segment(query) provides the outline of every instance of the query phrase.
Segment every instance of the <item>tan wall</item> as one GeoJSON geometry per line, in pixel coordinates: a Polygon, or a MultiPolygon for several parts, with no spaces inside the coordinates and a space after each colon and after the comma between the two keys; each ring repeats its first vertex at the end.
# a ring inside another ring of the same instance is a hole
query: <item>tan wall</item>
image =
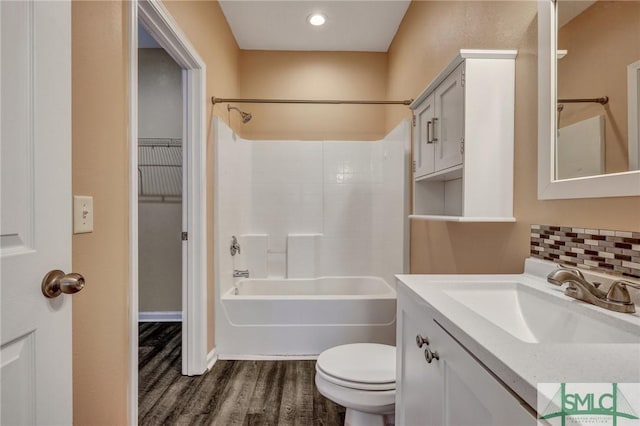
{"type": "Polygon", "coordinates": [[[87,282],[85,289],[73,297],[73,355],[74,423],[80,425],[127,425],[127,389],[129,377],[129,313],[128,164],[128,140],[127,129],[128,117],[126,5],[119,2],[72,2],[72,109],[73,193],[94,196],[94,233],[73,235],[72,269],[83,274],[87,282]]]}
{"type": "MultiPolygon", "coordinates": [[[[466,224],[415,222],[412,228],[412,272],[517,272],[528,252],[528,227],[530,223],[562,224],[587,227],[640,230],[640,197],[592,200],[536,201],[536,172],[537,140],[536,4],[532,2],[413,2],[388,53],[388,85],[380,84],[387,59],[385,54],[323,54],[333,71],[321,63],[322,54],[247,52],[240,53],[217,3],[210,1],[172,1],[165,4],[207,64],[207,95],[223,97],[386,97],[400,99],[416,96],[460,48],[519,47],[516,74],[516,224],[466,224]],[[363,62],[372,68],[366,74],[360,66],[363,62]]],[[[128,218],[127,67],[126,2],[73,2],[73,193],[95,196],[95,232],[73,237],[73,266],[87,277],[87,288],[74,297],[74,423],[79,424],[127,424],[128,346],[128,218]]],[[[361,118],[344,107],[278,110],[274,107],[252,108],[255,122],[241,131],[245,137],[356,139],[378,138],[408,114],[400,107],[367,107],[361,118]]],[[[213,348],[213,265],[209,261],[209,348],[213,348]]],[[[207,141],[208,184],[212,188],[212,140],[209,126],[207,141]]],[[[210,120],[214,113],[227,119],[226,105],[208,106],[207,116],[210,120]]],[[[213,257],[213,225],[209,214],[208,231],[208,257],[213,257]]],[[[208,191],[207,209],[212,212],[212,191],[208,191]]]]}
{"type": "MultiPolygon", "coordinates": [[[[339,99],[386,99],[387,57],[386,53],[335,52],[241,51],[239,64],[241,96],[249,98],[339,99]]],[[[233,110],[231,115],[233,128],[244,137],[249,139],[350,140],[380,140],[385,134],[385,106],[246,104],[237,104],[242,110],[251,112],[254,118],[246,124],[241,124],[238,114],[233,110]]],[[[219,97],[229,97],[225,90],[219,97]]]]}
{"type": "Polygon", "coordinates": [[[213,106],[208,100],[213,96],[219,96],[221,92],[227,96],[234,97],[239,95],[238,70],[238,58],[239,50],[218,3],[212,0],[203,1],[171,0],[164,3],[205,63],[207,68],[206,86],[207,98],[207,145],[206,149],[207,185],[207,264],[208,286],[207,294],[208,334],[208,351],[212,350],[215,345],[214,326],[214,310],[213,231],[213,179],[214,173],[212,121],[214,114],[220,116],[226,121],[228,115],[224,105],[213,106]]]}
{"type": "MultiPolygon", "coordinates": [[[[640,197],[547,201],[537,201],[537,7],[535,2],[414,2],[410,6],[389,51],[389,82],[387,95],[391,98],[415,97],[455,55],[459,48],[519,48],[516,64],[515,153],[515,188],[514,211],[518,221],[514,224],[469,224],[413,221],[411,233],[411,269],[413,273],[453,273],[520,272],[529,251],[529,227],[531,223],[558,224],[582,227],[640,231],[640,197]]],[[[387,109],[387,129],[391,129],[406,113],[387,109]]]]}
{"type": "MultiPolygon", "coordinates": [[[[95,220],[93,233],[73,236],[73,269],[86,275],[87,283],[85,290],[74,297],[73,312],[74,317],[73,336],[74,423],[84,425],[127,425],[129,332],[128,266],[129,262],[128,149],[128,98],[127,75],[128,64],[127,3],[110,1],[98,2],[74,1],[72,6],[73,174],[73,194],[94,195],[95,220]]],[[[238,48],[216,1],[173,1],[165,4],[207,65],[207,96],[224,91],[230,96],[238,96],[237,69],[238,48]]],[[[214,109],[207,104],[207,183],[211,185],[213,173],[211,123],[214,112],[226,118],[221,106],[214,109]]],[[[213,349],[213,263],[209,262],[208,346],[213,349]]],[[[213,230],[212,215],[208,215],[208,250],[210,260],[213,247],[213,230]]],[[[208,212],[212,212],[212,192],[208,191],[208,212]]]]}
{"type": "MultiPolygon", "coordinates": [[[[640,60],[640,1],[598,1],[561,28],[558,35],[558,49],[568,49],[567,56],[558,61],[558,98],[586,98],[607,96],[611,99],[606,106],[591,103],[565,104],[560,116],[560,127],[599,115],[605,115],[605,169],[607,173],[628,171],[627,90],[627,65],[640,60]]],[[[565,3],[560,1],[559,8],[565,7],[565,3]]]]}

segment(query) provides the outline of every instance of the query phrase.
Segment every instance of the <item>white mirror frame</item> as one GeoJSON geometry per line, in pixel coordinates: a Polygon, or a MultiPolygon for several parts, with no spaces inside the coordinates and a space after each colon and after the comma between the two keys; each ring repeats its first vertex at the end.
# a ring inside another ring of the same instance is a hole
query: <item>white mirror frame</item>
{"type": "Polygon", "coordinates": [[[557,35],[556,26],[556,4],[554,0],[540,0],[538,4],[538,200],[636,196],[640,195],[640,170],[560,180],[555,180],[555,156],[556,122],[556,42],[557,35]]]}

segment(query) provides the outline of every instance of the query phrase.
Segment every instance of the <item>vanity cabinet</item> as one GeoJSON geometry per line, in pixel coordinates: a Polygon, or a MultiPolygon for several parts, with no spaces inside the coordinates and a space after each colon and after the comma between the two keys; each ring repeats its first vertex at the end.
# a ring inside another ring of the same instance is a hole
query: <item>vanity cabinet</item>
{"type": "Polygon", "coordinates": [[[413,144],[414,200],[412,219],[460,221],[515,221],[513,214],[513,149],[514,127],[515,71],[516,50],[461,50],[454,60],[425,89],[410,106],[414,112],[413,144]]]}
{"type": "Polygon", "coordinates": [[[400,283],[398,287],[397,346],[396,425],[409,426],[458,426],[507,425],[512,426],[525,425],[532,426],[536,424],[535,416],[524,407],[519,400],[462,346],[447,331],[438,321],[438,317],[430,306],[419,299],[400,283]]]}

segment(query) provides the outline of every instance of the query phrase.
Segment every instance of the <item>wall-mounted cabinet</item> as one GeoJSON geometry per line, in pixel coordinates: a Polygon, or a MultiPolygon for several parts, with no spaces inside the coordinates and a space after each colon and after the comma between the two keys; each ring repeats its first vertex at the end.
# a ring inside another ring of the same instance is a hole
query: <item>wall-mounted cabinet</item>
{"type": "Polygon", "coordinates": [[[413,143],[414,201],[412,219],[475,222],[489,221],[494,222],[513,221],[513,166],[515,67],[516,50],[461,50],[457,56],[417,98],[410,106],[414,111],[413,143]]]}

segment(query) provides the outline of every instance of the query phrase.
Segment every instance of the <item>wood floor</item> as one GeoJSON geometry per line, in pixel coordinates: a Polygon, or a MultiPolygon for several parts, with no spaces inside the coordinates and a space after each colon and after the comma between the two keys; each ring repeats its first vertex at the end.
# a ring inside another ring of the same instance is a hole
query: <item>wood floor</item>
{"type": "Polygon", "coordinates": [[[314,385],[315,361],[228,361],[218,360],[212,369],[202,376],[189,377],[181,375],[181,323],[139,323],[139,425],[218,425],[222,426],[243,425],[294,425],[307,426],[312,425],[335,426],[344,424],[344,408],[333,403],[319,394],[314,385]]]}

